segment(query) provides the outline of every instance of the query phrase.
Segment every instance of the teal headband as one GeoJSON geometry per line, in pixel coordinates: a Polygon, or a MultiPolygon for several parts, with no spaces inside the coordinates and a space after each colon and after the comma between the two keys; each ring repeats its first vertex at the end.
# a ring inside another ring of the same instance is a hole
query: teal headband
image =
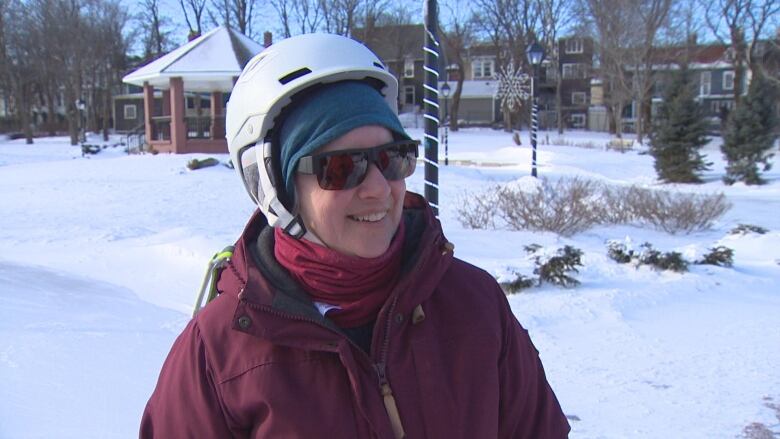
{"type": "Polygon", "coordinates": [[[299,159],[314,152],[319,148],[340,137],[352,130],[367,125],[380,125],[391,131],[396,139],[411,139],[404,130],[397,116],[377,90],[366,83],[355,81],[345,81],[324,86],[308,95],[301,101],[293,104],[294,106],[284,119],[279,136],[281,147],[280,163],[287,195],[292,198],[294,191],[294,175],[299,159]]]}

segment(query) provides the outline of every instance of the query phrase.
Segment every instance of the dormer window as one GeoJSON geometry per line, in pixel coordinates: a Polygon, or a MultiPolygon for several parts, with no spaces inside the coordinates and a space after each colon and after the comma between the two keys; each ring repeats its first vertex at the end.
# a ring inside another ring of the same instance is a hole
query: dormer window
{"type": "Polygon", "coordinates": [[[576,54],[583,53],[583,42],[582,38],[570,38],[565,40],[565,53],[570,54],[576,54]]]}
{"type": "Polygon", "coordinates": [[[493,78],[494,72],[494,60],[491,58],[477,58],[472,63],[472,67],[473,79],[486,79],[493,78]]]}

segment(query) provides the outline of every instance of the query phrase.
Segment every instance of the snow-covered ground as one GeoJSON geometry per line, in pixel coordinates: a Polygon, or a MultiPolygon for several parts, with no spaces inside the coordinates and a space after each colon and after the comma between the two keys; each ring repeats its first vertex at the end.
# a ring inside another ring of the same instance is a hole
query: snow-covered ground
{"type": "MultiPolygon", "coordinates": [[[[707,147],[708,159],[715,163],[704,184],[668,187],[675,190],[708,193],[724,192],[734,207],[708,231],[679,236],[630,226],[598,227],[566,239],[549,233],[466,229],[457,221],[457,199],[494,184],[529,179],[530,151],[526,137],[518,148],[506,133],[475,129],[450,134],[449,159],[454,165],[440,168],[441,219],[448,238],[456,244],[456,255],[504,278],[515,269],[530,275],[532,265],[522,247],[535,242],[550,250],[570,244],[584,251],[579,287],[570,290],[546,286],[508,297],[513,309],[539,348],[549,378],[572,425],[572,438],[742,438],[745,427],[756,422],[780,435],[780,413],[767,406],[780,401],[780,171],[768,172],[768,186],[722,185],[723,163],[716,140],[707,147]],[[691,260],[719,243],[735,250],[733,268],[695,265],[684,275],[616,264],[606,257],[606,240],[650,241],[660,251],[680,251],[691,260]],[[732,235],[727,232],[741,222],[768,228],[767,234],[732,235]]],[[[85,159],[65,138],[47,138],[30,145],[0,138],[0,438],[135,438],[139,419],[168,349],[188,318],[208,258],[239,235],[253,208],[233,170],[220,166],[189,172],[184,164],[197,155],[127,156],[115,148],[85,159]]],[[[633,151],[621,153],[604,149],[609,138],[597,133],[541,134],[539,175],[553,178],[576,175],[620,185],[664,186],[656,181],[651,157],[633,151]]],[[[408,181],[409,190],[423,192],[423,166],[408,181]]]]}

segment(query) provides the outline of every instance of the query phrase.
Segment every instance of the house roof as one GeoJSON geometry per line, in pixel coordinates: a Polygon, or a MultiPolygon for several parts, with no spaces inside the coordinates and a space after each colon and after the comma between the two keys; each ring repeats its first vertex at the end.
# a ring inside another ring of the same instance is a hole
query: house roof
{"type": "Polygon", "coordinates": [[[692,68],[716,65],[721,63],[730,64],[728,57],[728,46],[720,44],[713,44],[711,45],[677,46],[654,48],[651,54],[651,58],[654,65],[677,64],[686,59],[692,68]]]}
{"type": "Polygon", "coordinates": [[[422,47],[425,43],[425,30],[423,24],[405,24],[373,27],[369,35],[365,35],[366,29],[355,29],[352,33],[353,38],[362,42],[374,52],[378,57],[384,61],[390,61],[401,60],[406,58],[419,59],[423,59],[424,55],[422,47]]]}
{"type": "Polygon", "coordinates": [[[169,88],[169,80],[173,77],[183,77],[185,91],[231,91],[233,84],[233,78],[238,76],[248,60],[263,49],[261,45],[235,30],[221,26],[189,42],[167,54],[145,65],[123,77],[123,82],[140,86],[147,82],[155,88],[165,89],[169,88]]]}

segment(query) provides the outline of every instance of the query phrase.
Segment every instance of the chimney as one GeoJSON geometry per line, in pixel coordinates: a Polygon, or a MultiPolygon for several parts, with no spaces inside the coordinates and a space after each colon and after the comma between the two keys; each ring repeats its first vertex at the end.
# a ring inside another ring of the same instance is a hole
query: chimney
{"type": "Polygon", "coordinates": [[[265,31],[263,37],[263,46],[266,48],[272,45],[272,33],[269,31],[265,31]]]}
{"type": "Polygon", "coordinates": [[[694,33],[689,34],[687,40],[688,45],[691,46],[696,46],[697,44],[697,40],[698,38],[697,33],[693,32],[694,33]]]}

